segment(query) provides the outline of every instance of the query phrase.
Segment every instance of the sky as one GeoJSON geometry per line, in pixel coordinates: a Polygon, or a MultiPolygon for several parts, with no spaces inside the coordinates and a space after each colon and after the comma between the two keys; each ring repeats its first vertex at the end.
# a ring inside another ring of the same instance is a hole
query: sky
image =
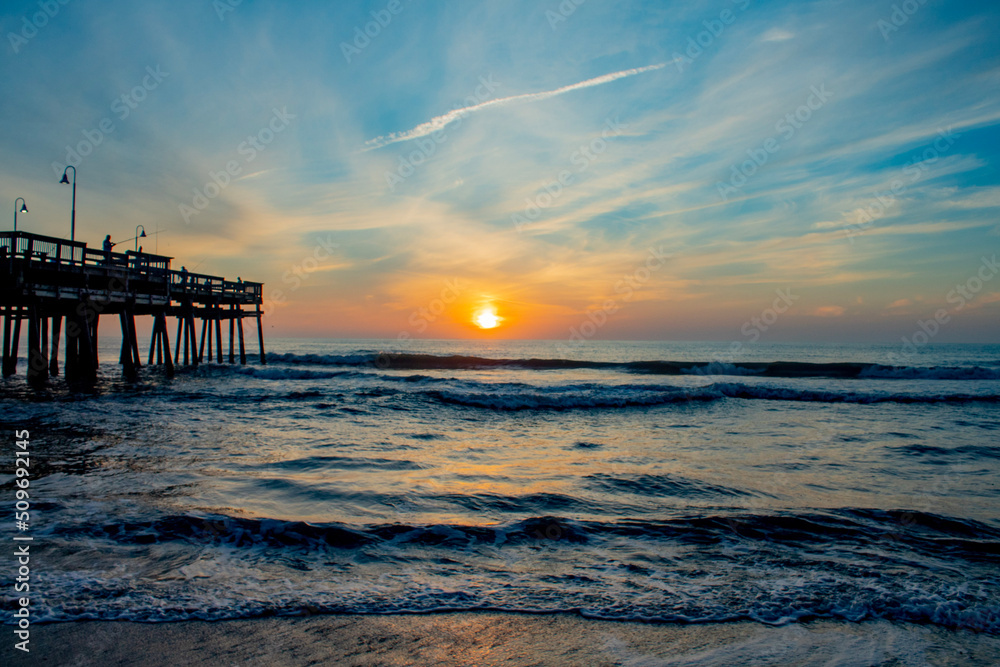
{"type": "Polygon", "coordinates": [[[72,188],[58,183],[67,164],[77,167],[76,238],[97,247],[106,234],[130,248],[141,223],[144,250],[174,257],[173,268],[265,283],[266,335],[331,337],[872,342],[1000,342],[1000,171],[1000,14],[994,3],[933,0],[777,2],[713,0],[703,2],[391,0],[342,2],[9,0],[1,6],[0,199],[25,198],[30,212],[18,214],[18,229],[68,238],[72,188]]]}

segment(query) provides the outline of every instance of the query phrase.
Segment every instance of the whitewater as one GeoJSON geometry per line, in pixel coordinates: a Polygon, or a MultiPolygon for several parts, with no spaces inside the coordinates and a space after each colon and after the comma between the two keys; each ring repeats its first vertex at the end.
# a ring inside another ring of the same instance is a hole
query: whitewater
{"type": "MultiPolygon", "coordinates": [[[[18,377],[4,380],[0,413],[5,429],[28,428],[39,460],[32,486],[38,500],[38,620],[126,619],[154,622],[344,612],[370,614],[484,609],[540,613],[569,612],[592,618],[697,623],[751,620],[780,626],[821,618],[852,622],[880,619],[992,634],[1000,633],[1000,447],[997,443],[1000,359],[998,346],[929,346],[902,365],[890,363],[895,346],[756,345],[739,359],[724,358],[727,343],[590,342],[573,347],[553,342],[287,340],[272,341],[267,365],[184,368],[173,380],[144,368],[138,385],[122,382],[118,366],[105,363],[96,389],[81,392],[57,383],[35,393],[18,377]]],[[[0,485],[13,490],[14,475],[3,474],[0,485]]]]}

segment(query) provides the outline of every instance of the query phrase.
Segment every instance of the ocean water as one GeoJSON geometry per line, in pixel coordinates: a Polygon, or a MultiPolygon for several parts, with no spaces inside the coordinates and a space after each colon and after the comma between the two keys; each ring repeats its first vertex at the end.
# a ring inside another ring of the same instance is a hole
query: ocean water
{"type": "MultiPolygon", "coordinates": [[[[725,343],[594,342],[570,347],[551,342],[271,340],[267,366],[202,365],[166,380],[157,369],[144,369],[139,385],[124,384],[117,366],[105,363],[95,389],[77,392],[57,380],[40,393],[26,387],[23,374],[0,383],[0,418],[8,436],[1,455],[0,498],[13,498],[13,429],[30,430],[33,609],[35,621],[220,619],[339,612],[375,613],[486,609],[534,612],[572,612],[604,619],[789,624],[820,618],[856,621],[883,619],[1000,635],[1000,346],[928,346],[901,367],[888,364],[891,346],[756,345],[730,360],[725,343]]],[[[4,621],[11,622],[12,599],[3,598],[4,621]]]]}

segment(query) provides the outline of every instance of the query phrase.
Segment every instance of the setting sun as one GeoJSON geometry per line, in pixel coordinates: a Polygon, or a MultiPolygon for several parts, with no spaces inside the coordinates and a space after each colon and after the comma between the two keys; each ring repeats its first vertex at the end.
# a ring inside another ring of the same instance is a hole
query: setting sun
{"type": "Polygon", "coordinates": [[[473,318],[473,322],[481,329],[492,329],[498,327],[504,318],[498,316],[494,307],[490,306],[481,309],[476,312],[473,318]]]}

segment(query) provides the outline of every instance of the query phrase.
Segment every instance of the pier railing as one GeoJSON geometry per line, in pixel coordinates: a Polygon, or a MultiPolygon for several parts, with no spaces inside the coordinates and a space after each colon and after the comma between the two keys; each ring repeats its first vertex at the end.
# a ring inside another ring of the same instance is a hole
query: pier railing
{"type": "Polygon", "coordinates": [[[87,251],[86,243],[69,241],[64,239],[20,232],[0,232],[0,257],[18,257],[53,262],[58,264],[79,265],[83,263],[87,251]]]}
{"type": "MultiPolygon", "coordinates": [[[[262,283],[246,281],[231,281],[221,277],[170,269],[171,257],[148,253],[129,251],[122,253],[88,248],[86,243],[23,232],[0,232],[0,260],[10,260],[8,271],[13,271],[16,263],[23,269],[30,270],[39,280],[46,281],[45,275],[51,272],[92,275],[97,274],[125,280],[138,286],[142,284],[142,290],[176,299],[188,297],[198,300],[257,305],[262,304],[262,283]]],[[[65,285],[66,275],[61,275],[54,283],[65,285]]]]}

